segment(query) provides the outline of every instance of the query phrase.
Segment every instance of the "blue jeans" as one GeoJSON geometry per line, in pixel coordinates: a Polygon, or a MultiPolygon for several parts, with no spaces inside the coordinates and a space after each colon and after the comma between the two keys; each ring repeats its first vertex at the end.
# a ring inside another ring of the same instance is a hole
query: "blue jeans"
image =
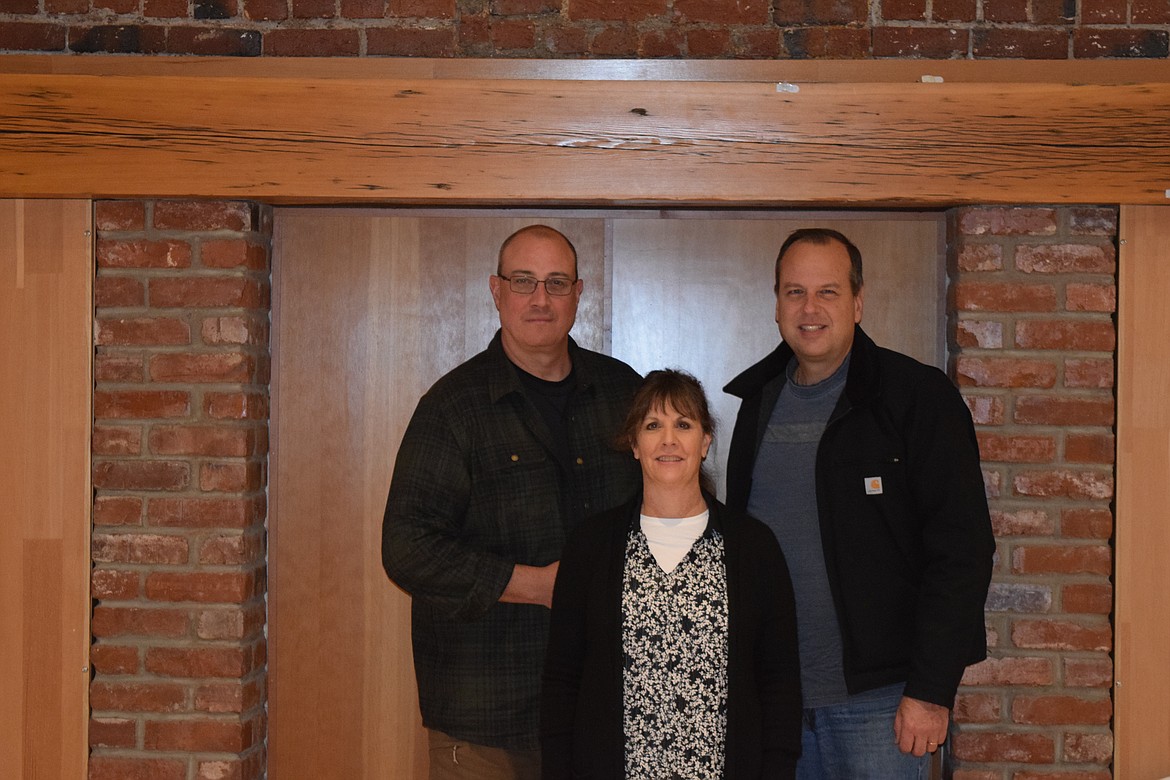
{"type": "Polygon", "coordinates": [[[847,703],[803,710],[802,755],[797,766],[797,780],[926,780],[930,775],[931,755],[927,754],[918,758],[900,751],[894,739],[894,720],[902,695],[902,685],[897,685],[853,696],[847,703]]]}

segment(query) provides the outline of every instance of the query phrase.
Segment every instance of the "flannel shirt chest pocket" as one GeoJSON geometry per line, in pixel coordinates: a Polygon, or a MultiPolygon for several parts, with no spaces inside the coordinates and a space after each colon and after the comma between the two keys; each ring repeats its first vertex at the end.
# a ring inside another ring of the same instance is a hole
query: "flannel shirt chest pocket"
{"type": "Polygon", "coordinates": [[[483,542],[489,547],[515,551],[525,550],[535,554],[547,545],[561,541],[559,494],[559,479],[555,462],[549,454],[535,442],[522,442],[485,446],[475,453],[472,503],[467,518],[480,518],[483,522],[472,532],[484,534],[483,542]]]}

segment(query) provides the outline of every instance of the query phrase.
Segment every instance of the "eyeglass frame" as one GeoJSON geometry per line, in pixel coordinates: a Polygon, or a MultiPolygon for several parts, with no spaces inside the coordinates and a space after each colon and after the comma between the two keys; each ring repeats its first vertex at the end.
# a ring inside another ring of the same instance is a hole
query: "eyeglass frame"
{"type": "Polygon", "coordinates": [[[508,276],[496,273],[496,277],[508,283],[510,291],[519,295],[531,295],[535,293],[538,285],[543,284],[548,295],[558,297],[565,297],[571,295],[575,284],[580,281],[580,277],[570,279],[559,277],[550,277],[542,280],[526,274],[521,273],[508,276]],[[513,280],[528,280],[534,283],[532,289],[526,292],[515,289],[513,280]],[[553,292],[548,285],[549,281],[567,284],[564,293],[553,292]]]}

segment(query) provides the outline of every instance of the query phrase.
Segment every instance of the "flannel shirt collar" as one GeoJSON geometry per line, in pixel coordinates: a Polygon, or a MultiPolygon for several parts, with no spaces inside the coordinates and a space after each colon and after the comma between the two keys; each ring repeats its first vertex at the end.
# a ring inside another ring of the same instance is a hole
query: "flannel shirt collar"
{"type": "MultiPolygon", "coordinates": [[[[522,394],[522,388],[516,368],[508,358],[503,348],[501,331],[498,329],[485,351],[490,358],[487,368],[487,382],[489,397],[492,403],[496,403],[512,393],[522,394]]],[[[577,392],[592,392],[593,384],[589,377],[588,362],[584,357],[586,353],[578,347],[573,339],[568,337],[568,350],[576,378],[577,392]]]]}

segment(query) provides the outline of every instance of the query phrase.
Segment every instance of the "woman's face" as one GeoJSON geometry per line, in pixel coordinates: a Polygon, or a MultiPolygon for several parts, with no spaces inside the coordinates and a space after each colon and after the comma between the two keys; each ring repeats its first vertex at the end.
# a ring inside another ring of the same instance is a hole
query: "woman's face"
{"type": "Polygon", "coordinates": [[[639,460],[645,484],[663,487],[686,487],[698,484],[700,468],[711,443],[711,436],[704,432],[700,422],[677,412],[667,400],[663,406],[651,408],[641,422],[632,448],[635,458],[639,460]]]}

